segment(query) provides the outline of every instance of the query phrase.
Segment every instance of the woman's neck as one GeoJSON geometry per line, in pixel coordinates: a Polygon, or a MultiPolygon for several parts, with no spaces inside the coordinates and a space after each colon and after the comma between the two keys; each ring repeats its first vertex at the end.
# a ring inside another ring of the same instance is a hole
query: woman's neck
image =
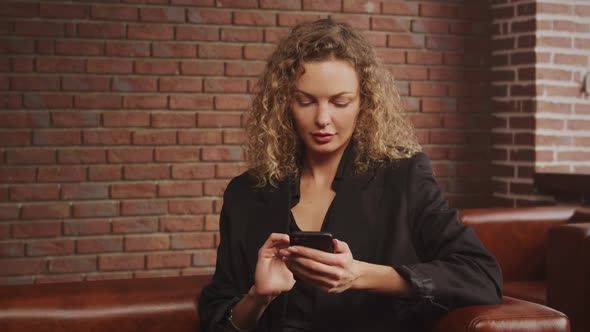
{"type": "Polygon", "coordinates": [[[313,182],[317,186],[324,186],[326,185],[331,186],[333,180],[334,180],[337,170],[345,149],[342,150],[327,156],[319,156],[311,154],[306,154],[301,175],[302,179],[313,182]]]}

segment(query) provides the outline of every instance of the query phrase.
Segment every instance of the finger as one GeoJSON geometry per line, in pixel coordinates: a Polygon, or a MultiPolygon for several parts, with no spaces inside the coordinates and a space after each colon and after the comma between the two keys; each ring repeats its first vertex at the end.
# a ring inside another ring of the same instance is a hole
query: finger
{"type": "Polygon", "coordinates": [[[293,267],[297,272],[301,272],[312,277],[317,276],[327,280],[339,280],[342,276],[342,270],[338,267],[327,265],[317,261],[303,257],[293,256],[286,260],[293,265],[293,267]]]}
{"type": "Polygon", "coordinates": [[[351,253],[350,249],[347,243],[346,242],[335,239],[333,239],[334,251],[336,253],[351,253]]]}
{"type": "Polygon", "coordinates": [[[312,248],[301,246],[290,246],[288,249],[291,253],[301,257],[305,257],[312,260],[328,265],[336,265],[341,261],[336,255],[312,248]]]}
{"type": "Polygon", "coordinates": [[[296,261],[288,260],[287,266],[297,278],[306,283],[325,292],[331,292],[339,286],[339,282],[327,276],[309,270],[305,267],[301,265],[296,261]]]}
{"type": "Polygon", "coordinates": [[[288,234],[278,233],[271,233],[270,235],[262,246],[261,249],[267,249],[279,246],[287,247],[289,244],[289,236],[288,234]]]}

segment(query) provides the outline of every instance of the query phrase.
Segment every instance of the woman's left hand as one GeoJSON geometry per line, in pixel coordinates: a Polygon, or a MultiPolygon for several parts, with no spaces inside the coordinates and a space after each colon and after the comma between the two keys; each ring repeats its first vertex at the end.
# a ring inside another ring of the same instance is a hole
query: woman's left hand
{"type": "Polygon", "coordinates": [[[359,267],[359,262],[354,259],[348,246],[345,242],[334,239],[334,253],[329,253],[311,248],[299,246],[294,246],[281,250],[281,254],[286,257],[286,262],[287,266],[296,277],[308,284],[324,292],[335,293],[340,293],[353,287],[353,283],[360,275],[359,267]]]}

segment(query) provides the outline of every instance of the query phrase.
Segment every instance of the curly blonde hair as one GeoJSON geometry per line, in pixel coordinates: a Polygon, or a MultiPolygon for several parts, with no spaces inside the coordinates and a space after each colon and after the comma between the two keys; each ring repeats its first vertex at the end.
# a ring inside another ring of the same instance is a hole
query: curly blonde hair
{"type": "Polygon", "coordinates": [[[374,49],[361,33],[353,29],[349,24],[333,22],[327,18],[313,22],[300,24],[293,28],[290,34],[278,44],[277,48],[268,60],[266,67],[257,83],[255,95],[247,115],[248,119],[246,130],[248,138],[247,153],[251,173],[256,177],[259,186],[271,185],[276,187],[278,182],[291,175],[298,175],[301,170],[304,150],[302,141],[297,134],[291,110],[291,105],[296,82],[303,73],[303,63],[336,59],[348,61],[356,70],[360,81],[360,110],[352,139],[356,144],[355,172],[364,172],[372,165],[390,159],[410,157],[420,149],[410,124],[403,115],[400,97],[394,85],[393,79],[377,57],[374,49]]]}

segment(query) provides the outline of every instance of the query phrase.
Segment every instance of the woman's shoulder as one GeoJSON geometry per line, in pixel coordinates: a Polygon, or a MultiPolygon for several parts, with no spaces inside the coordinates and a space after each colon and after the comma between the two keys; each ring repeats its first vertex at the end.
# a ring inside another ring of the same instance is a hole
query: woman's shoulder
{"type": "Polygon", "coordinates": [[[401,171],[404,172],[411,171],[414,169],[431,169],[431,165],[430,160],[426,154],[418,151],[409,156],[405,157],[397,158],[390,158],[386,159],[382,164],[381,162],[381,167],[391,172],[397,172],[401,171]]]}

